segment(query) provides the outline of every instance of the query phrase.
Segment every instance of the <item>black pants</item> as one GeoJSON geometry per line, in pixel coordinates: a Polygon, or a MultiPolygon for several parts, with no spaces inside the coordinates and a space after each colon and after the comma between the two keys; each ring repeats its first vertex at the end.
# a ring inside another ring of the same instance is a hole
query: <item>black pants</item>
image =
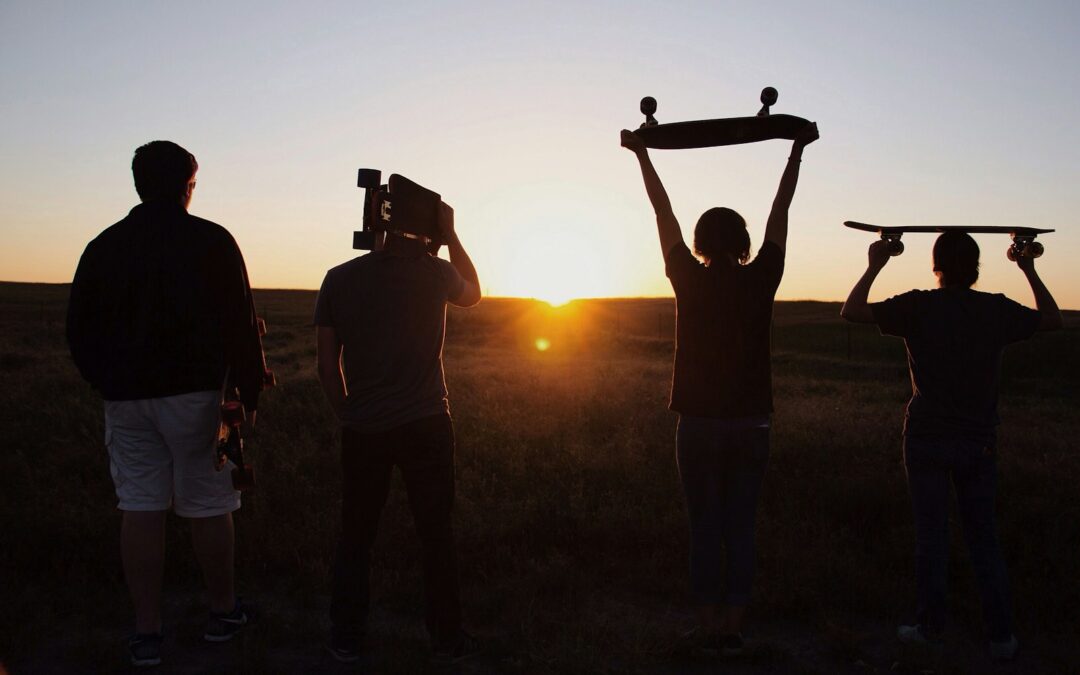
{"type": "Polygon", "coordinates": [[[427,627],[436,648],[454,645],[461,635],[461,617],[457,566],[451,515],[454,496],[454,435],[449,415],[438,415],[417,420],[384,432],[364,434],[344,427],[342,431],[342,532],[334,567],[331,618],[335,633],[342,636],[361,636],[365,633],[370,602],[370,575],[371,549],[375,539],[380,515],[389,493],[393,467],[398,466],[405,482],[410,506],[422,547],[427,627]]]}

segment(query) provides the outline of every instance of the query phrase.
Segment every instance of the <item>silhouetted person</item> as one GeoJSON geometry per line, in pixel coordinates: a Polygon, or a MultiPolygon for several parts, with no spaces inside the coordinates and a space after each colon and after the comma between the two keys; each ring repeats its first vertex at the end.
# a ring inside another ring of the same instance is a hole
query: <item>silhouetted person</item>
{"type": "Polygon", "coordinates": [[[141,204],[90,242],[82,256],[71,289],[66,333],[75,365],[105,400],[105,438],[116,492],[123,515],[121,537],[124,572],[135,609],[137,631],[128,644],[132,664],[146,667],[160,662],[161,626],[161,589],[165,550],[166,510],[190,520],[193,545],[208,587],[211,613],[203,636],[209,641],[226,641],[250,619],[234,592],[234,536],[232,512],[240,507],[240,494],[233,489],[230,471],[214,469],[223,388],[236,386],[253,422],[263,378],[260,340],[245,264],[233,237],[219,225],[188,214],[198,166],[192,154],[173,142],[155,141],[137,148],[131,167],[141,204]]]}
{"type": "Polygon", "coordinates": [[[680,414],[676,441],[678,466],[686,498],[691,531],[690,562],[691,589],[705,636],[724,655],[738,655],[743,649],[741,630],[744,611],[750,600],[754,565],[754,536],[756,508],[769,452],[770,415],[772,411],[770,336],[773,299],[783,273],[789,209],[795,191],[803,147],[817,139],[817,125],[810,124],[795,141],[767,222],[764,242],[756,258],[750,262],[750,240],[743,217],[729,208],[710,208],[697,220],[693,244],[700,263],[687,247],[666,192],[639,137],[624,129],[621,134],[622,145],[634,152],[639,161],[648,195],[656,214],[661,248],[677,302],[676,348],[670,408],[680,414]]]}
{"type": "Polygon", "coordinates": [[[853,288],[840,314],[849,321],[878,324],[882,334],[905,338],[913,390],[905,415],[903,449],[916,529],[917,624],[899,626],[899,640],[939,648],[945,623],[948,549],[948,507],[950,479],[955,489],[964,532],[976,574],[994,659],[1011,660],[1017,651],[1006,566],[996,534],[994,507],[997,478],[996,433],[1000,362],[1004,346],[1030,337],[1036,331],[1062,328],[1062,317],[1055,302],[1035,271],[1033,257],[1018,257],[1016,262],[1031,284],[1038,310],[1028,309],[1000,294],[988,294],[971,289],[979,274],[979,247],[967,233],[951,232],[940,235],[933,248],[933,268],[941,287],[931,291],[913,290],[879,303],[867,304],[870,286],[890,258],[886,243],[879,240],[869,247],[869,268],[853,288]]]}
{"type": "Polygon", "coordinates": [[[434,257],[421,241],[389,233],[386,246],[329,270],[319,292],[315,313],[319,377],[327,397],[342,425],[342,530],[333,571],[330,653],[340,662],[358,661],[367,629],[370,600],[370,561],[380,515],[388,495],[394,465],[401,470],[422,548],[427,627],[431,638],[434,664],[450,664],[477,652],[476,641],[462,630],[458,576],[451,514],[454,498],[454,437],[442,367],[446,304],[473,306],[482,298],[477,273],[454,229],[453,210],[441,203],[438,224],[449,249],[450,262],[434,257]]]}

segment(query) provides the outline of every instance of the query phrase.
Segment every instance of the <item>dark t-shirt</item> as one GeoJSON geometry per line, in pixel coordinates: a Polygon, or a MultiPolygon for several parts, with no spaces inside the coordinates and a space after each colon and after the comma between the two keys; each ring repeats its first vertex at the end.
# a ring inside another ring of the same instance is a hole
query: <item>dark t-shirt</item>
{"type": "Polygon", "coordinates": [[[961,436],[993,444],[998,421],[997,408],[1001,355],[1005,345],[1028,338],[1037,330],[1041,320],[1040,312],[1025,307],[1000,294],[989,294],[970,289],[947,288],[927,291],[914,290],[870,306],[882,334],[905,338],[913,390],[905,418],[905,434],[911,436],[940,435],[961,436]]]}
{"type": "Polygon", "coordinates": [[[341,419],[343,424],[363,432],[384,431],[421,418],[449,412],[441,357],[445,330],[445,305],[460,296],[464,289],[464,280],[448,261],[425,254],[403,256],[377,250],[328,270],[318,295],[314,319],[315,326],[332,326],[343,346],[344,372],[348,393],[341,419]]]}
{"type": "Polygon", "coordinates": [[[766,414],[773,411],[771,383],[770,334],[773,299],[783,274],[784,254],[776,244],[766,242],[750,265],[730,267],[720,265],[704,266],[690,252],[685,243],[681,242],[669,250],[666,261],[666,271],[674,289],[677,302],[676,349],[670,408],[684,415],[717,418],[735,418],[766,414]]]}
{"type": "Polygon", "coordinates": [[[147,202],[134,207],[128,216],[105,230],[84,249],[72,284],[67,317],[67,337],[73,358],[82,375],[108,400],[148,399],[222,388],[226,372],[248,410],[255,410],[263,381],[262,348],[246,269],[238,245],[224,227],[191,215],[177,202],[147,202]]]}

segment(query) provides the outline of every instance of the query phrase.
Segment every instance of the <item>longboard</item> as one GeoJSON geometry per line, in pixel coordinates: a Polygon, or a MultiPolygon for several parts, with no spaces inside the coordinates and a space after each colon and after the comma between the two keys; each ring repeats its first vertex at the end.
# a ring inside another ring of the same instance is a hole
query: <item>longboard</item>
{"type": "Polygon", "coordinates": [[[1009,234],[1013,242],[1006,252],[1008,258],[1013,261],[1022,256],[1037,258],[1044,254],[1044,246],[1040,243],[1033,240],[1040,234],[1054,232],[1054,229],[1002,226],[883,226],[845,220],[844,225],[853,229],[877,233],[887,242],[890,255],[894,256],[899,255],[904,251],[904,246],[900,239],[904,233],[934,233],[957,232],[991,234],[1009,234]]]}
{"type": "Polygon", "coordinates": [[[658,107],[652,96],[643,98],[640,105],[641,112],[646,116],[646,121],[635,132],[649,149],[683,149],[713,147],[757,142],[774,139],[792,140],[810,122],[803,118],[785,114],[771,115],[769,109],[777,100],[778,94],[775,88],[765,87],[760,98],[763,106],[756,116],[689,121],[659,124],[653,115],[658,107]]]}

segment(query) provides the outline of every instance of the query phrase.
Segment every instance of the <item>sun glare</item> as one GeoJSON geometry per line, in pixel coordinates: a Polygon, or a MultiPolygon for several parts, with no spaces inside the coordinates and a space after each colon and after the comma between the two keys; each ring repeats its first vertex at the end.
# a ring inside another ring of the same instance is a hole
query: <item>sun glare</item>
{"type": "Polygon", "coordinates": [[[535,346],[538,351],[543,352],[547,351],[551,346],[550,340],[544,337],[540,337],[535,340],[535,346]]]}

